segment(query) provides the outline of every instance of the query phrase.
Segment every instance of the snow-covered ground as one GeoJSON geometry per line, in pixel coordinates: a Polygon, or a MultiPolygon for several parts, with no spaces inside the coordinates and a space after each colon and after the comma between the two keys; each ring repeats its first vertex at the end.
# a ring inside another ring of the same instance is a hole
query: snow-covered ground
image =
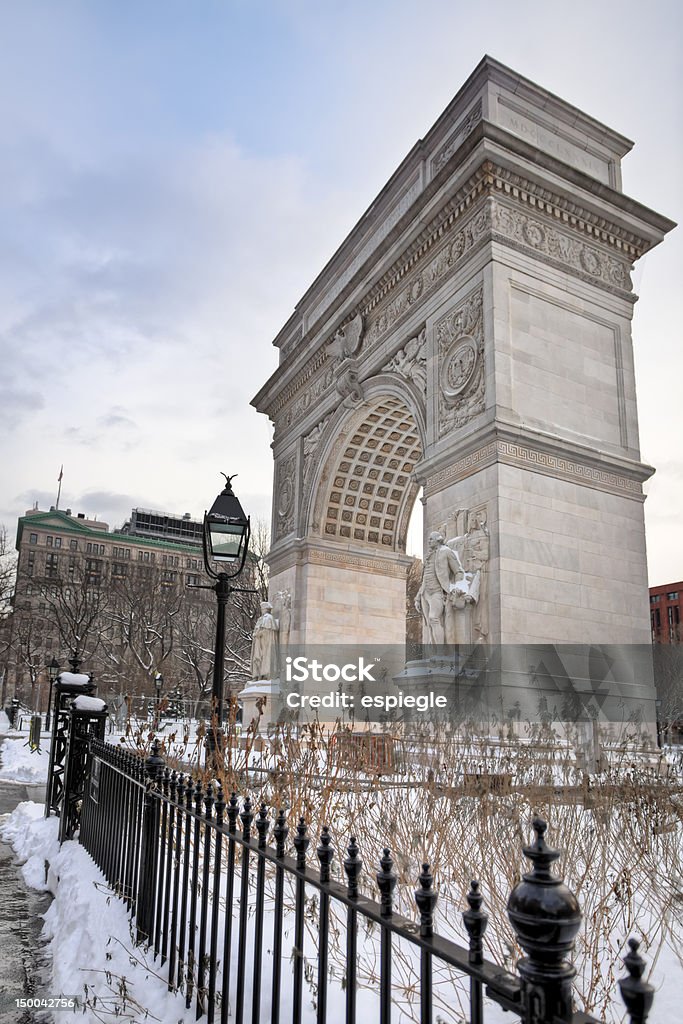
{"type": "MultiPolygon", "coordinates": [[[[100,871],[77,842],[57,843],[57,818],[44,819],[42,805],[24,802],[7,821],[3,833],[22,861],[25,880],[36,889],[49,889],[56,897],[46,917],[45,934],[54,957],[54,991],[87,998],[96,1005],[86,1010],[85,1021],[119,1020],[128,1021],[157,1020],[165,1024],[194,1020],[194,1008],[186,1012],[182,996],[168,994],[164,970],[133,943],[125,906],[113,895],[100,871]]],[[[650,968],[654,952],[657,958],[650,979],[657,991],[649,1024],[674,1024],[679,1014],[683,972],[679,955],[667,942],[658,949],[642,950],[650,968]]],[[[375,981],[379,957],[379,937],[359,922],[359,1009],[361,1018],[370,1021],[377,1018],[375,981]]],[[[30,773],[30,781],[44,781],[48,754],[32,754],[22,740],[7,739],[2,743],[0,777],[20,779],[30,773]]],[[[304,1021],[314,1020],[314,977],[317,955],[314,941],[316,906],[307,902],[306,973],[304,1021]]],[[[342,953],[330,956],[329,1021],[343,1020],[344,996],[344,966],[342,953]]],[[[435,977],[435,996],[444,1020],[452,1022],[459,1019],[457,1004],[466,1005],[466,996],[457,992],[450,977],[435,977]]],[[[464,938],[459,921],[458,900],[441,890],[439,908],[452,903],[454,913],[445,917],[439,909],[437,931],[462,943],[464,938]]],[[[283,966],[282,1019],[290,1013],[291,966],[288,961],[283,966]]],[[[268,949],[264,950],[262,1013],[267,1013],[271,958],[268,949]]],[[[640,913],[609,940],[622,942],[646,918],[640,913]]],[[[409,991],[415,980],[414,957],[406,949],[402,963],[409,991]]],[[[292,913],[285,911],[283,950],[291,949],[293,930],[292,913]]],[[[511,1019],[495,1006],[487,1007],[487,1019],[494,1024],[511,1019]]],[[[395,1006],[395,1018],[402,1023],[413,1019],[409,1006],[395,1006]]],[[[272,904],[266,899],[265,935],[271,934],[272,904]]],[[[615,983],[610,985],[613,1009],[619,1008],[619,998],[615,983]]],[[[337,921],[343,951],[344,922],[343,915],[337,921]]],[[[592,930],[596,923],[588,918],[584,928],[592,930]]],[[[250,913],[249,947],[254,931],[250,913]]],[[[670,912],[680,914],[677,903],[670,912]]]]}
{"type": "Polygon", "coordinates": [[[22,863],[22,872],[27,884],[35,889],[52,892],[54,899],[45,916],[44,935],[48,942],[54,970],[50,995],[78,996],[85,1009],[77,1018],[88,1024],[110,1020],[126,1022],[157,1021],[167,1024],[195,1021],[194,1011],[186,1011],[182,996],[168,992],[167,986],[132,938],[125,905],[113,896],[102,874],[85,850],[75,841],[65,842],[60,848],[57,837],[58,818],[43,818],[43,805],[25,801],[18,806],[2,827],[3,838],[11,843],[22,863]]]}
{"type": "Polygon", "coordinates": [[[0,749],[0,779],[33,784],[46,783],[49,761],[49,748],[46,744],[38,751],[31,751],[25,738],[20,736],[19,738],[5,738],[0,749]]]}

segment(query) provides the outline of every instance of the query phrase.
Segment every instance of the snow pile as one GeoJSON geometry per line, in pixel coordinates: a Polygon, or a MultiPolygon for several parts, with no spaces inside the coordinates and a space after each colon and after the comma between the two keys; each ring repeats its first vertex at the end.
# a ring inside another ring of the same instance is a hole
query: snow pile
{"type": "Polygon", "coordinates": [[[10,731],[10,724],[9,719],[7,715],[4,710],[0,710],[0,735],[3,735],[10,731]]]}
{"type": "Polygon", "coordinates": [[[49,736],[44,736],[41,741],[42,745],[40,750],[32,752],[29,746],[22,738],[16,739],[5,739],[0,748],[0,779],[35,784],[46,783],[49,764],[49,736]]]}
{"type": "Polygon", "coordinates": [[[65,671],[60,673],[58,680],[63,684],[68,684],[74,686],[86,687],[91,681],[91,677],[89,675],[81,673],[74,673],[65,671]]]}
{"type": "Polygon", "coordinates": [[[132,939],[125,904],[113,895],[100,871],[86,852],[77,842],[69,841],[58,847],[58,818],[43,819],[43,806],[26,801],[18,806],[2,827],[2,836],[12,844],[20,859],[27,858],[22,868],[27,883],[35,888],[52,891],[54,899],[45,916],[44,937],[48,940],[53,966],[51,991],[77,997],[86,1003],[85,1012],[78,1019],[90,1024],[110,1019],[125,1022],[160,1021],[164,1024],[187,1024],[195,1019],[194,1009],[186,1011],[183,997],[168,992],[166,985],[141,947],[136,947],[132,939]],[[45,860],[50,864],[45,883],[45,860]]]}
{"type": "Polygon", "coordinates": [[[80,695],[72,701],[71,706],[79,711],[91,711],[100,712],[106,709],[107,705],[102,699],[85,695],[80,695]]]}

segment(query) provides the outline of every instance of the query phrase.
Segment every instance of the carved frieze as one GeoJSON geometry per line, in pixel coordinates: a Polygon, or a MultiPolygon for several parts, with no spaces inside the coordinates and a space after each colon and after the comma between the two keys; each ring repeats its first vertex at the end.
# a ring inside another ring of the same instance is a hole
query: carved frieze
{"type": "Polygon", "coordinates": [[[293,531],[295,520],[296,474],[296,454],[292,454],[283,460],[278,467],[276,481],[276,522],[275,535],[276,539],[280,539],[293,531]]]}
{"type": "Polygon", "coordinates": [[[421,394],[426,396],[427,388],[426,349],[426,329],[423,327],[419,334],[410,339],[406,344],[383,368],[385,372],[394,372],[416,386],[421,394]]]}
{"type": "Polygon", "coordinates": [[[483,288],[479,287],[469,295],[463,304],[443,317],[435,326],[438,374],[438,436],[442,437],[450,431],[463,425],[485,409],[484,337],[483,312],[483,288]]]}
{"type": "Polygon", "coordinates": [[[404,278],[404,283],[392,298],[376,307],[366,332],[366,344],[370,345],[383,336],[408,313],[416,302],[425,297],[438,287],[446,276],[475,244],[483,238],[490,226],[490,218],[486,205],[476,213],[455,235],[440,246],[429,260],[404,278]]]}
{"type": "Polygon", "coordinates": [[[559,230],[545,219],[538,218],[496,202],[493,207],[493,228],[495,232],[525,247],[530,248],[595,281],[612,288],[630,291],[631,285],[628,260],[618,258],[588,244],[564,231],[559,230]]]}
{"type": "Polygon", "coordinates": [[[335,372],[332,366],[328,366],[322,374],[313,380],[303,392],[299,394],[276,424],[276,430],[281,426],[289,429],[302,419],[313,405],[328,393],[332,389],[335,379],[335,372]]]}

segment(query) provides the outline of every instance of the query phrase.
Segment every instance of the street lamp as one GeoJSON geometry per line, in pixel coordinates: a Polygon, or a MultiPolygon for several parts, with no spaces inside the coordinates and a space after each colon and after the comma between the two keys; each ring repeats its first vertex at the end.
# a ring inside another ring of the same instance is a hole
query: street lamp
{"type": "Polygon", "coordinates": [[[252,592],[244,588],[233,587],[231,583],[242,572],[246,559],[250,534],[250,518],[246,516],[230,485],[233,478],[224,474],[226,481],[224,489],[216,498],[210,510],[204,514],[203,535],[203,550],[205,570],[210,577],[217,582],[209,588],[215,591],[217,598],[217,613],[212,692],[212,718],[215,714],[216,725],[207,734],[207,763],[217,764],[216,750],[220,747],[222,752],[223,683],[225,639],[225,611],[230,594],[234,591],[252,592]],[[219,566],[218,572],[214,566],[214,562],[219,566]]]}
{"type": "Polygon", "coordinates": [[[50,719],[52,695],[52,691],[53,685],[59,675],[60,669],[60,665],[53,655],[51,662],[46,667],[49,680],[49,695],[48,704],[45,721],[45,728],[47,732],[50,728],[50,719]]]}
{"type": "Polygon", "coordinates": [[[155,672],[154,683],[156,690],[156,703],[155,728],[158,728],[160,717],[160,702],[163,683],[163,675],[159,672],[155,672]]]}

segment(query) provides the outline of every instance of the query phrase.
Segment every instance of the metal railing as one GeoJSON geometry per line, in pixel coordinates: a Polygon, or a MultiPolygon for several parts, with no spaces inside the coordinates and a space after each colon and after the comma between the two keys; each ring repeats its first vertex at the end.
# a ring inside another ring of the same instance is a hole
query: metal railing
{"type": "MultiPolygon", "coordinates": [[[[393,906],[397,879],[390,850],[385,848],[375,875],[380,901],[370,899],[359,890],[363,864],[356,840],[351,837],[342,861],[345,884],[331,878],[331,865],[336,856],[329,830],[324,826],[313,859],[309,855],[312,840],[303,818],[291,829],[283,809],[273,816],[265,803],[255,812],[249,797],[240,802],[234,792],[226,802],[222,789],[171,769],[160,756],[157,740],[148,759],[95,739],[90,741],[90,772],[83,799],[80,840],[135,918],[138,942],[146,943],[165,970],[169,990],[182,990],[188,1008],[195,1003],[197,1018],[239,1024],[329,1022],[330,954],[343,922],[345,933],[335,952],[343,964],[344,1021],[355,1024],[360,1013],[358,959],[366,928],[379,929],[378,986],[380,1024],[390,1024],[396,996],[393,974],[397,944],[411,949],[417,975],[420,1024],[433,1024],[435,971],[442,985],[444,966],[469,979],[467,1019],[473,1024],[484,1022],[485,996],[529,1024],[597,1024],[595,1018],[573,1009],[572,981],[576,971],[567,958],[582,917],[575,896],[549,868],[559,854],[545,845],[545,822],[534,820],[535,840],[523,850],[534,866],[511,891],[507,912],[524,956],[514,974],[485,959],[482,940],[488,923],[478,882],[472,880],[463,919],[469,939],[467,948],[434,933],[434,911],[438,899],[429,865],[423,863],[415,891],[416,921],[402,915],[393,906]],[[315,1008],[304,1007],[305,981],[316,989],[315,1008]],[[291,962],[290,990],[283,996],[283,963],[291,962]],[[318,894],[313,923],[306,892],[318,894]],[[314,955],[306,956],[306,937],[315,950],[314,955]],[[285,936],[291,927],[291,950],[285,936]]],[[[654,989],[642,980],[645,966],[634,938],[624,962],[629,974],[618,983],[632,1024],[644,1024],[652,1002],[654,989]]]]}

